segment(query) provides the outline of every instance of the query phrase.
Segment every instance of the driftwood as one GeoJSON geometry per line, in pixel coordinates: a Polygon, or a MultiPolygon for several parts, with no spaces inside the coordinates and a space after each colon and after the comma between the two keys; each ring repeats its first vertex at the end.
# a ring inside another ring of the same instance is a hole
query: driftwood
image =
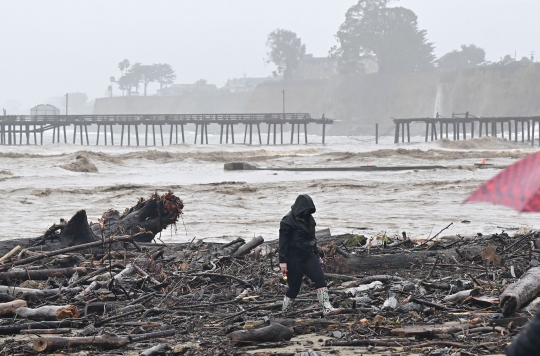
{"type": "Polygon", "coordinates": [[[168,351],[172,349],[170,345],[165,343],[161,343],[146,350],[140,353],[140,356],[150,356],[163,355],[168,351]]]}
{"type": "Polygon", "coordinates": [[[57,329],[28,329],[22,330],[21,329],[20,334],[67,334],[69,333],[73,330],[69,328],[59,328],[57,329]]]}
{"type": "Polygon", "coordinates": [[[461,302],[465,300],[471,296],[475,296],[480,294],[480,289],[476,288],[474,289],[464,290],[448,296],[443,299],[444,301],[454,303],[461,302]]]}
{"type": "Polygon", "coordinates": [[[23,330],[48,329],[54,329],[70,327],[74,327],[79,326],[68,321],[43,321],[39,322],[34,322],[18,324],[10,325],[0,326],[0,335],[6,335],[19,334],[23,330]]]}
{"type": "Polygon", "coordinates": [[[79,287],[70,289],[66,288],[60,289],[61,288],[47,289],[37,289],[17,287],[12,287],[4,286],[0,285],[0,293],[4,293],[13,295],[17,296],[22,295],[23,297],[27,296],[40,297],[44,297],[56,295],[60,292],[66,293],[71,292],[78,292],[83,289],[79,287]]]}
{"type": "Polygon", "coordinates": [[[510,284],[500,296],[500,308],[504,316],[510,316],[517,310],[521,308],[524,304],[533,299],[540,293],[540,267],[535,267],[528,270],[517,282],[510,284]]]}
{"type": "Polygon", "coordinates": [[[84,337],[41,337],[34,340],[33,346],[34,350],[39,352],[59,350],[60,349],[66,349],[84,346],[88,346],[101,349],[114,349],[119,348],[125,345],[129,342],[129,338],[110,336],[104,335],[106,336],[84,337]]]}
{"type": "MultiPolygon", "coordinates": [[[[107,237],[118,235],[135,234],[141,231],[152,232],[152,238],[168,226],[177,222],[181,214],[184,206],[182,200],[174,195],[171,191],[160,196],[156,193],[152,194],[149,199],[140,198],[137,204],[129,209],[122,215],[117,211],[112,209],[103,214],[101,222],[93,224],[90,227],[94,235],[98,237],[102,236],[107,237]]],[[[150,242],[151,239],[144,239],[150,242]]]]}
{"type": "Polygon", "coordinates": [[[0,316],[3,317],[9,317],[14,315],[17,308],[27,307],[27,302],[23,300],[15,300],[11,302],[1,303],[0,304],[0,316]]]}
{"type": "Polygon", "coordinates": [[[345,258],[347,265],[351,268],[353,272],[359,272],[363,273],[372,270],[377,271],[382,268],[387,269],[397,269],[410,268],[416,266],[421,266],[436,259],[438,254],[446,259],[461,258],[462,254],[469,256],[477,256],[483,251],[482,247],[472,245],[460,250],[414,251],[416,252],[405,252],[391,253],[380,255],[369,254],[360,256],[349,253],[338,248],[337,252],[345,258]]]}
{"type": "Polygon", "coordinates": [[[243,330],[236,331],[226,335],[231,341],[240,343],[251,342],[274,342],[286,340],[287,341],[291,339],[293,335],[293,330],[278,323],[273,323],[268,326],[259,329],[243,330]]]}
{"type": "Polygon", "coordinates": [[[408,345],[412,342],[408,339],[404,338],[389,338],[387,339],[367,339],[348,341],[344,341],[326,340],[325,346],[397,346],[408,345]]]}
{"type": "Polygon", "coordinates": [[[56,321],[65,319],[70,318],[79,318],[79,311],[76,306],[72,305],[66,305],[64,306],[44,306],[36,309],[32,309],[25,307],[21,307],[15,310],[17,317],[20,317],[33,320],[37,320],[56,321]]]}
{"type": "Polygon", "coordinates": [[[68,222],[62,229],[58,237],[61,245],[66,247],[90,243],[98,240],[97,236],[93,234],[88,223],[87,215],[85,210],[79,210],[68,222]]]}
{"type": "MultiPolygon", "coordinates": [[[[111,244],[117,242],[128,242],[132,244],[140,251],[141,250],[134,240],[138,234],[137,235],[127,236],[120,236],[104,240],[105,241],[97,241],[81,245],[73,246],[58,250],[52,251],[44,252],[38,255],[16,261],[12,263],[13,266],[22,265],[34,262],[45,258],[67,253],[74,252],[88,248],[111,244]]],[[[4,267],[0,267],[0,270],[10,269],[10,266],[6,266],[4,267]]],[[[139,234],[145,234],[144,232],[139,234]]]]}
{"type": "Polygon", "coordinates": [[[466,324],[450,325],[422,325],[406,326],[399,328],[392,329],[391,332],[395,334],[409,336],[420,335],[443,334],[454,333],[471,327],[471,324],[465,323],[466,324]]]}
{"type": "Polygon", "coordinates": [[[3,262],[9,258],[17,253],[21,248],[21,246],[19,245],[15,247],[12,250],[2,257],[0,258],[0,262],[3,262]]]}
{"type": "Polygon", "coordinates": [[[259,237],[254,238],[249,242],[243,245],[231,255],[234,257],[239,257],[248,254],[251,250],[260,245],[264,242],[264,238],[261,236],[257,236],[259,237]]]}
{"type": "Polygon", "coordinates": [[[4,303],[11,302],[15,300],[17,299],[13,296],[9,294],[4,293],[0,293],[0,303],[4,303]]]}
{"type": "Polygon", "coordinates": [[[331,320],[319,319],[311,319],[298,318],[294,319],[277,319],[273,321],[282,325],[292,329],[295,335],[299,335],[316,332],[320,330],[325,330],[330,327],[335,327],[340,325],[340,323],[336,321],[331,320]]]}
{"type": "Polygon", "coordinates": [[[86,275],[86,268],[82,267],[76,267],[74,268],[46,269],[34,270],[29,270],[10,272],[0,272],[0,281],[15,280],[46,280],[52,277],[59,277],[61,276],[70,277],[77,272],[80,275],[86,275]]]}

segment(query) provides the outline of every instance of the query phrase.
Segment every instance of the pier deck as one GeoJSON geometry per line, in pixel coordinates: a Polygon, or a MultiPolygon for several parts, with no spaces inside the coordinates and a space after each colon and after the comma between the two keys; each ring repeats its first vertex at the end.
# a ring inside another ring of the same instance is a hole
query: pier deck
{"type": "Polygon", "coordinates": [[[322,143],[325,143],[326,125],[335,122],[328,118],[313,118],[307,113],[255,113],[253,114],[183,114],[143,115],[45,115],[41,116],[27,115],[0,116],[0,145],[43,144],[44,140],[43,133],[52,129],[52,143],[68,142],[67,132],[66,128],[73,126],[73,143],[77,143],[77,135],[81,145],[89,145],[88,125],[97,125],[96,145],[100,144],[100,133],[103,145],[115,145],[115,139],[113,126],[121,126],[120,145],[124,145],[124,133],[127,133],[127,145],[131,146],[131,136],[132,128],[135,135],[135,142],[137,146],[142,145],[138,128],[143,125],[144,133],[144,145],[149,146],[148,131],[151,126],[152,145],[156,145],[156,126],[158,126],[161,145],[165,144],[163,126],[169,126],[169,144],[179,143],[179,129],[180,125],[181,142],[185,143],[185,135],[184,126],[188,124],[195,124],[195,136],[194,143],[208,144],[208,126],[212,124],[220,124],[220,143],[229,143],[229,137],[234,145],[234,126],[241,124],[245,125],[244,135],[244,143],[252,144],[258,139],[258,144],[263,144],[261,136],[261,125],[268,125],[267,144],[271,145],[271,135],[273,144],[284,144],[283,125],[291,125],[291,132],[290,143],[293,145],[296,128],[297,143],[300,144],[300,133],[303,126],[304,143],[308,143],[307,136],[308,124],[323,124],[322,135],[322,143]]]}
{"type": "MultiPolygon", "coordinates": [[[[520,117],[478,117],[471,115],[468,112],[463,114],[455,114],[450,118],[441,117],[431,118],[417,118],[393,119],[395,126],[394,143],[404,142],[410,142],[410,125],[418,123],[425,124],[425,142],[441,139],[463,140],[477,137],[488,136],[505,138],[516,141],[528,142],[534,147],[535,135],[535,128],[537,124],[540,126],[540,116],[520,117]]],[[[540,136],[538,142],[540,146],[540,136]]]]}

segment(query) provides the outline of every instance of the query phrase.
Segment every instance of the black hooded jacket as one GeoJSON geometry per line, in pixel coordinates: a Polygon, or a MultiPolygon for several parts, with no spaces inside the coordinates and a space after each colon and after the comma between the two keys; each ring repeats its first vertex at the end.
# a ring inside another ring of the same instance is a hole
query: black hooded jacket
{"type": "Polygon", "coordinates": [[[306,194],[298,196],[295,202],[291,207],[291,211],[281,219],[279,234],[279,263],[286,263],[289,258],[306,258],[313,254],[319,255],[319,251],[317,245],[315,237],[315,220],[311,215],[317,211],[310,196],[306,194]],[[304,218],[305,222],[297,218],[298,214],[308,209],[309,213],[304,218]]]}

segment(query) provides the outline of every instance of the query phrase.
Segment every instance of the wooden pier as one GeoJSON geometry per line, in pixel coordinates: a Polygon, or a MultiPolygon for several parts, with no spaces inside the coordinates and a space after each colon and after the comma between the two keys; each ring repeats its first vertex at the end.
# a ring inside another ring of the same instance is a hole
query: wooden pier
{"type": "MultiPolygon", "coordinates": [[[[425,125],[425,142],[441,139],[463,140],[477,137],[488,136],[505,138],[509,140],[527,142],[534,146],[536,124],[540,129],[540,116],[524,117],[476,117],[467,112],[462,114],[453,114],[451,118],[447,118],[439,116],[435,118],[419,118],[393,119],[395,127],[394,143],[405,142],[410,142],[410,125],[419,123],[425,125]],[[508,135],[504,135],[507,131],[508,135]]],[[[540,147],[540,137],[538,137],[538,143],[540,147]]]]}
{"type": "Polygon", "coordinates": [[[323,118],[312,118],[308,113],[259,113],[255,114],[181,114],[159,115],[57,115],[35,116],[30,115],[0,116],[0,145],[44,145],[44,132],[52,131],[52,143],[68,143],[67,127],[73,127],[73,133],[72,144],[77,143],[77,138],[81,145],[90,145],[88,126],[97,124],[97,134],[95,145],[99,145],[100,141],[105,145],[113,145],[117,144],[131,146],[131,132],[135,133],[135,140],[132,144],[138,146],[143,144],[139,130],[142,126],[144,133],[144,145],[156,145],[156,125],[161,145],[165,145],[164,130],[169,129],[168,144],[179,144],[179,126],[181,143],[186,143],[184,125],[195,124],[195,135],[194,144],[208,144],[208,126],[212,124],[220,124],[220,144],[235,143],[234,131],[235,125],[245,125],[243,144],[263,144],[261,133],[261,125],[267,125],[268,131],[266,144],[284,144],[283,130],[285,125],[291,125],[290,144],[294,144],[296,131],[296,143],[300,145],[302,130],[304,143],[308,143],[308,124],[322,124],[322,143],[325,143],[326,124],[333,124],[333,119],[323,118]],[[119,141],[117,136],[115,140],[113,127],[121,126],[119,141]],[[151,143],[148,137],[151,128],[151,143]],[[127,133],[127,140],[123,139],[127,133]]]}

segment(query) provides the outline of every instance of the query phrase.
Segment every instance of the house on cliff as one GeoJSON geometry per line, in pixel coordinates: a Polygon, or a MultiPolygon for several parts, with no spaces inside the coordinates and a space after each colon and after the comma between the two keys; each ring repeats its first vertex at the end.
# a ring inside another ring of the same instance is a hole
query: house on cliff
{"type": "Polygon", "coordinates": [[[161,89],[157,90],[157,96],[180,96],[188,94],[195,91],[206,91],[217,90],[217,86],[213,84],[208,84],[205,82],[197,82],[193,84],[174,84],[164,87],[161,89]]]}
{"type": "Polygon", "coordinates": [[[274,77],[252,78],[242,77],[244,78],[238,78],[228,79],[224,89],[228,89],[231,93],[242,92],[250,92],[254,90],[259,84],[269,82],[277,82],[282,80],[282,76],[278,76],[274,77]]]}
{"type": "MultiPolygon", "coordinates": [[[[299,63],[298,69],[295,73],[295,79],[303,80],[316,79],[328,79],[336,76],[339,74],[338,69],[338,59],[330,57],[315,57],[311,54],[306,54],[299,63]]],[[[376,57],[368,56],[363,56],[358,61],[358,68],[361,68],[363,74],[370,74],[378,72],[378,63],[376,57]]]]}

